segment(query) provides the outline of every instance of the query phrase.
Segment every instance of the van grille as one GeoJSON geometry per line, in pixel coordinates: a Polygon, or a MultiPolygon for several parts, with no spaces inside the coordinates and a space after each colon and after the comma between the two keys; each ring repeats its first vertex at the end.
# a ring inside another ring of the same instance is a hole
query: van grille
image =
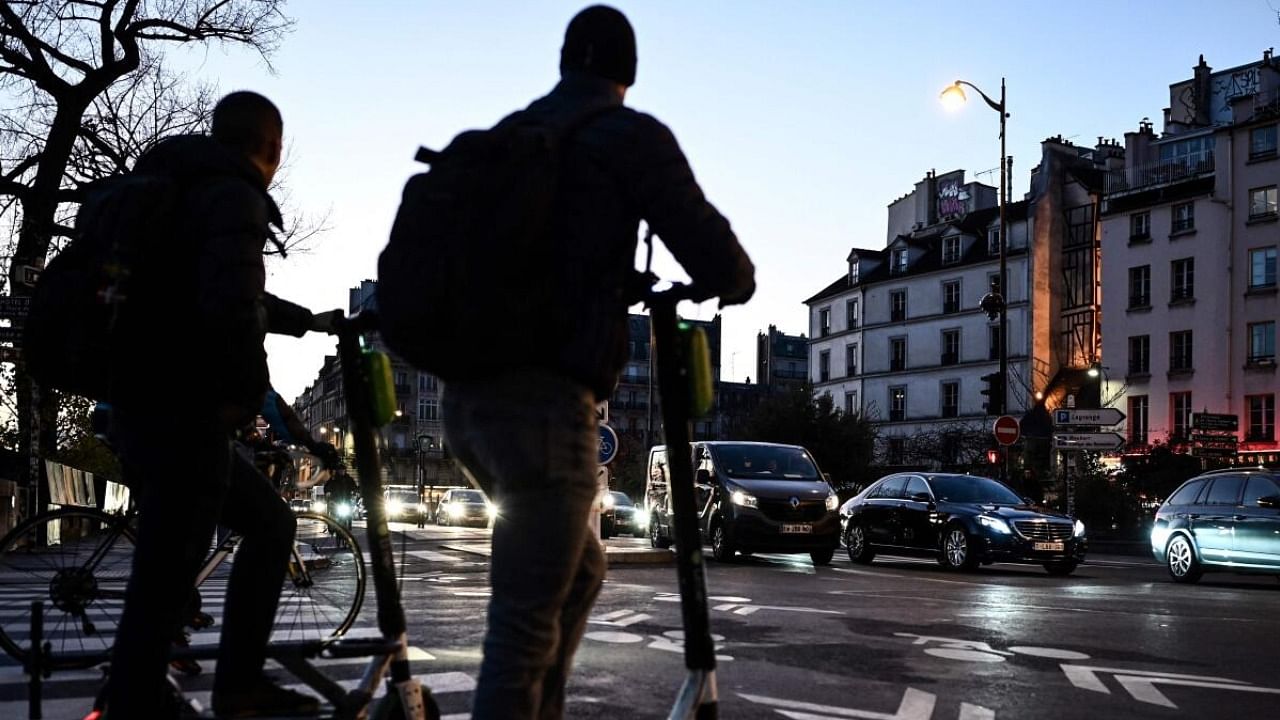
{"type": "Polygon", "coordinates": [[[1014,525],[1020,535],[1030,540],[1037,541],[1064,541],[1070,539],[1073,534],[1073,524],[1068,523],[1040,520],[1027,521],[1015,521],[1014,525]]]}
{"type": "Polygon", "coordinates": [[[814,522],[822,519],[825,513],[825,501],[801,500],[797,508],[792,508],[789,500],[765,499],[758,499],[759,510],[769,519],[780,522],[814,522]]]}

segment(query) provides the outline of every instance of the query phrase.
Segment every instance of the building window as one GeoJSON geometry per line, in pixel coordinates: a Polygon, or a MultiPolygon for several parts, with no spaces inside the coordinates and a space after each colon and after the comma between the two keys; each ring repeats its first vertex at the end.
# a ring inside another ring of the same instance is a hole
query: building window
{"type": "Polygon", "coordinates": [[[1277,216],[1277,186],[1272,186],[1249,190],[1249,219],[1253,220],[1273,218],[1277,216]]]}
{"type": "Polygon", "coordinates": [[[1000,229],[998,225],[989,229],[987,233],[987,250],[989,255],[998,256],[1000,251],[1000,229]]]}
{"type": "Polygon", "coordinates": [[[1128,374],[1133,375],[1148,375],[1150,371],[1150,335],[1129,336],[1129,349],[1128,374]]]}
{"type": "Polygon", "coordinates": [[[831,331],[831,315],[829,307],[819,309],[818,322],[818,333],[819,337],[825,337],[829,335],[831,331]]]}
{"type": "Polygon", "coordinates": [[[1265,395],[1246,396],[1246,402],[1248,410],[1249,424],[1246,440],[1254,442],[1269,441],[1275,441],[1275,395],[1270,393],[1265,395]]]}
{"type": "Polygon", "coordinates": [[[858,372],[858,343],[846,344],[846,375],[850,377],[856,376],[858,372]]]}
{"type": "Polygon", "coordinates": [[[1000,334],[998,325],[988,326],[989,360],[996,360],[1000,359],[1000,334]]]}
{"type": "Polygon", "coordinates": [[[1250,131],[1250,159],[1255,160],[1275,156],[1277,151],[1277,126],[1272,125],[1254,128],[1250,131]]]}
{"type": "Polygon", "coordinates": [[[1188,169],[1195,170],[1212,167],[1215,144],[1215,138],[1210,135],[1165,144],[1160,146],[1160,160],[1162,164],[1175,164],[1188,169]]]}
{"type": "Polygon", "coordinates": [[[1277,247],[1250,250],[1250,288],[1275,287],[1277,280],[1277,247]]]}
{"type": "Polygon", "coordinates": [[[887,464],[892,465],[899,465],[903,464],[905,453],[905,441],[901,438],[890,438],[888,441],[887,460],[887,464]]]}
{"type": "Polygon", "coordinates": [[[961,254],[960,251],[961,245],[959,236],[943,237],[942,246],[942,262],[945,264],[953,264],[959,262],[961,254]]]}
{"type": "Polygon", "coordinates": [[[1128,416],[1129,443],[1133,445],[1147,445],[1148,423],[1148,396],[1129,396],[1128,401],[1128,416]]]}
{"type": "Polygon", "coordinates": [[[435,421],[439,420],[439,406],[438,401],[433,398],[422,397],[420,396],[418,400],[418,412],[417,416],[419,421],[435,421]]]}
{"type": "Polygon", "coordinates": [[[889,416],[890,421],[903,421],[906,417],[906,396],[907,390],[905,386],[898,386],[889,388],[889,416]]]}
{"type": "Polygon", "coordinates": [[[897,322],[905,321],[906,317],[907,290],[897,290],[890,293],[890,306],[891,314],[890,321],[897,322]]]}
{"type": "Polygon", "coordinates": [[[1170,332],[1170,359],[1169,368],[1170,372],[1189,371],[1193,369],[1192,360],[1192,330],[1170,332]]]}
{"type": "Polygon", "coordinates": [[[1150,212],[1142,212],[1130,215],[1130,241],[1142,241],[1149,240],[1150,236],[1150,212]]]}
{"type": "Polygon", "coordinates": [[[850,262],[849,271],[849,281],[850,285],[856,285],[859,281],[859,263],[855,260],[850,262]]]}
{"type": "Polygon", "coordinates": [[[1172,285],[1171,302],[1194,299],[1194,258],[1185,258],[1172,261],[1172,285]]]}
{"type": "Polygon", "coordinates": [[[1171,433],[1170,440],[1184,442],[1188,440],[1191,425],[1192,403],[1192,392],[1182,392],[1170,393],[1170,421],[1171,433]]]}
{"type": "Polygon", "coordinates": [[[1003,288],[999,273],[990,273],[988,276],[988,284],[989,292],[998,295],[1003,295],[1003,288]]]}
{"type": "Polygon", "coordinates": [[[845,394],[845,405],[844,409],[845,413],[849,415],[860,414],[860,408],[858,404],[858,395],[857,391],[847,391],[845,394]]]}
{"type": "Polygon", "coordinates": [[[943,418],[953,418],[958,417],[959,395],[959,383],[953,381],[941,383],[941,414],[943,418]]]}
{"type": "Polygon", "coordinates": [[[943,314],[950,314],[960,312],[961,300],[961,282],[957,280],[943,283],[943,314]]]}
{"type": "Polygon", "coordinates": [[[1275,346],[1276,336],[1275,332],[1276,324],[1273,320],[1268,322],[1252,323],[1248,325],[1249,345],[1248,363],[1253,364],[1275,364],[1275,346]]]}
{"type": "Polygon", "coordinates": [[[827,382],[830,378],[830,351],[824,350],[819,353],[819,382],[827,382]]]}
{"type": "Polygon", "coordinates": [[[956,329],[942,331],[941,340],[942,353],[941,354],[941,365],[953,365],[958,364],[959,360],[960,346],[960,331],[956,329]]]}
{"type": "Polygon", "coordinates": [[[890,371],[901,371],[905,369],[906,346],[906,338],[894,338],[890,340],[890,371]]]}
{"type": "Polygon", "coordinates": [[[1171,212],[1172,216],[1172,232],[1177,233],[1189,231],[1194,229],[1194,202],[1173,204],[1171,212]]]}
{"type": "Polygon", "coordinates": [[[1150,266],[1145,265],[1129,268],[1129,300],[1128,305],[1129,309],[1150,307],[1150,266]]]}
{"type": "Polygon", "coordinates": [[[859,328],[859,300],[855,298],[847,300],[846,305],[846,328],[852,330],[859,328]]]}
{"type": "Polygon", "coordinates": [[[897,274],[906,273],[908,268],[908,252],[906,248],[894,250],[892,256],[892,273],[897,274]]]}
{"type": "Polygon", "coordinates": [[[434,376],[424,373],[419,373],[418,377],[419,381],[419,392],[434,392],[438,391],[438,379],[434,376]]]}

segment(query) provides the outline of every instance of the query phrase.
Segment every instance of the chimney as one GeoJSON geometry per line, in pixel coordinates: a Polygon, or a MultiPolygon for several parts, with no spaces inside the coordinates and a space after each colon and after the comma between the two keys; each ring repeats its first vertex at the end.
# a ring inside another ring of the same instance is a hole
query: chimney
{"type": "Polygon", "coordinates": [[[1212,70],[1206,63],[1202,53],[1198,65],[1194,68],[1193,91],[1193,101],[1195,105],[1193,124],[1198,127],[1205,127],[1211,124],[1211,107],[1212,97],[1211,76],[1212,70]]]}

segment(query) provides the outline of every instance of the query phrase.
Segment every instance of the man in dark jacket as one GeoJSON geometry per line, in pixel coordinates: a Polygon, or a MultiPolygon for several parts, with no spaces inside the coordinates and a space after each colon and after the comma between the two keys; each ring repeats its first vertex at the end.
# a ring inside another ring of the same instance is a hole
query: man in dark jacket
{"type": "Polygon", "coordinates": [[[124,363],[134,371],[119,379],[112,436],[122,457],[125,477],[141,507],[134,563],[112,659],[107,716],[116,720],[173,716],[177,707],[167,699],[165,672],[169,646],[217,523],[242,533],[228,588],[213,695],[214,710],[220,717],[316,713],[316,700],[275,686],[262,675],[266,651],[295,529],[293,515],[266,478],[231,447],[235,430],[258,414],[270,384],[263,341],[267,331],[302,335],[314,324],[310,311],[265,294],[264,245],[282,219],[267,190],[280,162],[283,123],[273,103],[258,94],[237,91],[222,99],[214,110],[211,136],[183,136],[162,141],[140,158],[133,172],[172,177],[180,191],[166,268],[144,267],[136,273],[133,318],[138,330],[164,339],[164,353],[142,347],[124,363]],[[182,391],[183,423],[172,423],[175,388],[182,391]]]}
{"type": "Polygon", "coordinates": [[[634,262],[640,219],[654,229],[697,285],[729,304],[745,302],[754,292],[754,268],[726,221],[706,200],[670,130],[654,118],[622,106],[636,73],[635,39],[630,24],[618,10],[595,5],[579,13],[568,26],[561,56],[561,83],[525,111],[559,121],[600,110],[567,140],[554,216],[550,267],[558,267],[556,283],[572,313],[547,318],[546,336],[555,343],[539,353],[536,365],[477,379],[449,383],[444,389],[443,408],[448,444],[469,473],[502,509],[493,529],[489,625],[472,715],[476,720],[562,717],[566,677],[605,572],[603,551],[587,525],[595,497],[598,444],[594,405],[611,394],[627,357],[627,300],[623,293],[634,262]]]}

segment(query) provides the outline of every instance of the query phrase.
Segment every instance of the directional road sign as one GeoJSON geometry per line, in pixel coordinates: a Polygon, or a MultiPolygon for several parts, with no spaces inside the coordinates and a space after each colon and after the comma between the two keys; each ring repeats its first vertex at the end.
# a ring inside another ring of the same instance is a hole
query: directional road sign
{"type": "Polygon", "coordinates": [[[993,427],[993,434],[999,444],[1007,446],[1016,443],[1020,436],[1020,427],[1016,418],[1006,415],[998,417],[994,422],[993,427]]]}
{"type": "Polygon", "coordinates": [[[1100,409],[1059,409],[1054,411],[1054,422],[1058,425],[1080,425],[1111,426],[1119,423],[1127,416],[1117,408],[1102,408],[1100,409]]]}
{"type": "Polygon", "coordinates": [[[1197,430],[1238,431],[1238,416],[1234,414],[1192,413],[1192,428],[1197,430]]]}
{"type": "Polygon", "coordinates": [[[0,318],[25,318],[29,311],[30,298],[23,296],[0,296],[0,318]]]}
{"type": "Polygon", "coordinates": [[[1054,448],[1058,449],[1095,450],[1114,450],[1124,444],[1124,437],[1113,432],[1105,433],[1055,433],[1053,437],[1054,448]]]}

